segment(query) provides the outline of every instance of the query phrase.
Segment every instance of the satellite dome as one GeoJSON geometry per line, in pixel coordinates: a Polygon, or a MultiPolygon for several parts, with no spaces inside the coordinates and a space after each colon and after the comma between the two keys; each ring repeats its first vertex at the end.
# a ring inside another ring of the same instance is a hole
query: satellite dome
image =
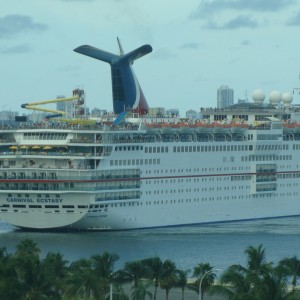
{"type": "Polygon", "coordinates": [[[281,94],[278,90],[274,90],[270,93],[269,98],[269,100],[271,104],[278,104],[280,103],[282,98],[281,94]]]}
{"type": "Polygon", "coordinates": [[[264,91],[260,89],[257,89],[253,91],[252,96],[254,102],[258,104],[264,103],[263,102],[265,98],[265,94],[264,91]]]}
{"type": "Polygon", "coordinates": [[[282,94],[282,101],[286,104],[288,104],[292,103],[293,99],[293,97],[291,93],[287,92],[286,92],[282,94]]]}

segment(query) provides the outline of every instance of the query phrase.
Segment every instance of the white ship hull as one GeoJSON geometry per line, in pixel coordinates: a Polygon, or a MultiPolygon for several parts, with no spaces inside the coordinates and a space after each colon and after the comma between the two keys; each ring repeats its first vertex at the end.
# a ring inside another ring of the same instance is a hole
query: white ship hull
{"type": "Polygon", "coordinates": [[[37,124],[3,124],[0,128],[0,219],[21,228],[40,229],[114,230],[195,224],[293,216],[300,214],[300,124],[296,124],[300,119],[299,109],[291,107],[292,95],[285,93],[282,98],[279,92],[272,93],[269,105],[264,104],[264,93],[256,91],[253,104],[247,103],[224,109],[201,109],[203,120],[195,121],[173,117],[158,117],[162,112],[149,116],[149,107],[139,84],[132,70],[133,61],[151,52],[152,46],[144,45],[126,54],[120,49],[121,55],[116,55],[84,44],[74,51],[111,64],[112,72],[113,106],[115,115],[103,117],[100,124],[84,118],[84,91],[78,88],[73,91],[73,97],[21,104],[23,108],[54,113],[57,117],[65,112],[40,108],[35,105],[72,101],[75,119],[44,122],[37,124]]]}
{"type": "MultiPolygon", "coordinates": [[[[270,127],[264,130],[247,129],[242,132],[244,139],[216,141],[217,134],[210,140],[184,132],[172,140],[166,135],[153,135],[142,128],[122,131],[70,129],[65,131],[66,152],[54,149],[45,154],[42,149],[34,152],[26,150],[11,151],[1,155],[0,204],[0,219],[19,227],[37,229],[116,230],[196,224],[282,217],[300,215],[300,184],[300,162],[299,157],[300,141],[285,139],[281,130],[270,127]],[[101,135],[101,142],[91,143],[98,136],[101,135]],[[75,149],[82,151],[89,149],[89,153],[75,153],[75,149]],[[89,136],[90,140],[84,142],[80,139],[89,136]]],[[[23,145],[30,130],[5,132],[19,139],[19,144],[23,145]]],[[[50,129],[48,135],[65,134],[63,129],[50,129]]],[[[33,136],[45,134],[43,129],[37,129],[33,136]]]]}

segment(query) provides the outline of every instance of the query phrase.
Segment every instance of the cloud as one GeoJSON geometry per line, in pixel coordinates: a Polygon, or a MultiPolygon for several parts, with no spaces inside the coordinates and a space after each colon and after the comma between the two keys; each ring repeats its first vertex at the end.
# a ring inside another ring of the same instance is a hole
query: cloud
{"type": "Polygon", "coordinates": [[[23,45],[19,45],[12,47],[6,47],[0,48],[0,53],[3,54],[18,54],[27,53],[31,51],[30,47],[28,45],[24,44],[23,45]]]}
{"type": "Polygon", "coordinates": [[[300,10],[295,16],[285,23],[288,25],[291,26],[300,26],[300,10]]]}
{"type": "Polygon", "coordinates": [[[251,44],[249,40],[243,40],[241,43],[242,46],[249,46],[251,44]]]}
{"type": "Polygon", "coordinates": [[[247,16],[241,15],[228,21],[221,25],[218,25],[218,24],[211,20],[207,22],[206,23],[204,27],[208,29],[227,30],[231,30],[243,28],[255,28],[259,25],[258,24],[251,16],[247,16]]]}
{"type": "Polygon", "coordinates": [[[161,48],[157,50],[150,56],[154,59],[163,60],[170,59],[175,56],[166,48],[161,48]]]}
{"type": "Polygon", "coordinates": [[[47,25],[40,23],[33,22],[33,20],[28,16],[14,14],[16,15],[7,15],[1,18],[0,19],[0,39],[9,38],[10,38],[24,32],[40,32],[45,30],[49,27],[47,25]]]}
{"type": "Polygon", "coordinates": [[[248,28],[253,28],[257,27],[257,22],[250,17],[251,16],[245,16],[241,15],[229,21],[223,25],[222,29],[231,29],[248,28]]]}
{"type": "Polygon", "coordinates": [[[295,0],[264,0],[266,1],[258,0],[214,0],[212,1],[202,0],[196,11],[192,14],[192,18],[206,17],[210,17],[214,14],[226,10],[250,11],[261,12],[276,12],[280,10],[284,9],[295,3],[295,0]]]}
{"type": "Polygon", "coordinates": [[[198,43],[188,42],[190,43],[186,43],[180,46],[180,49],[193,49],[195,50],[199,48],[199,44],[198,43]]]}

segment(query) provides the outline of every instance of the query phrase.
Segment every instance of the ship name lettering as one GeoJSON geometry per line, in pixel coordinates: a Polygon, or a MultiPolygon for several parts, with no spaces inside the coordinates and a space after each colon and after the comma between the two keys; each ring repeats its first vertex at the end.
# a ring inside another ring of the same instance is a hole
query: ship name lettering
{"type": "Polygon", "coordinates": [[[15,198],[10,197],[6,198],[6,201],[12,203],[32,203],[34,202],[32,198],[15,198]]]}
{"type": "Polygon", "coordinates": [[[62,198],[37,198],[37,203],[54,203],[59,204],[57,203],[62,203],[62,198]]]}

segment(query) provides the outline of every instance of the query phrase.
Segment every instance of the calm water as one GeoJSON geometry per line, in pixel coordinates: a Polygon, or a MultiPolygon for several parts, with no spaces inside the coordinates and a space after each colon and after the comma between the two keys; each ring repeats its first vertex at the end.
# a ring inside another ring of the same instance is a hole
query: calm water
{"type": "Polygon", "coordinates": [[[180,269],[191,269],[200,262],[208,262],[216,268],[224,269],[230,265],[236,263],[245,264],[244,250],[248,245],[257,246],[262,243],[266,250],[266,257],[268,261],[278,262],[282,258],[296,255],[300,259],[300,217],[280,219],[211,225],[187,227],[114,232],[90,232],[68,233],[53,233],[25,232],[17,230],[0,221],[0,247],[6,247],[8,251],[14,251],[17,244],[25,238],[33,239],[42,251],[42,257],[51,251],[55,252],[60,251],[69,262],[84,257],[89,257],[94,254],[100,254],[104,251],[118,254],[120,258],[115,268],[122,268],[125,262],[157,255],[163,259],[172,259],[180,269]]]}

